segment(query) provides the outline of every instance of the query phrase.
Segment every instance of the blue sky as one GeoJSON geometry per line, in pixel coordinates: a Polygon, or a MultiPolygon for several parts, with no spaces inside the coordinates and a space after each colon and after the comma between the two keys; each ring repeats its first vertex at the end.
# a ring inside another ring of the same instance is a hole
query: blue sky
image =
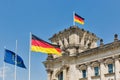
{"type": "MultiPolygon", "coordinates": [[[[0,0],[0,55],[0,80],[2,80],[3,61],[4,51],[4,46],[9,49],[13,51],[15,51],[15,41],[18,40],[18,53],[23,59],[27,68],[28,68],[28,62],[29,42],[29,33],[31,32],[41,38],[47,41],[49,41],[48,39],[54,34],[65,29],[66,28],[68,28],[73,25],[73,10],[81,16],[85,18],[85,25],[83,25],[75,24],[79,27],[94,33],[99,37],[103,39],[105,45],[106,44],[114,41],[114,34],[118,34],[120,37],[120,4],[120,0],[68,0],[18,0],[0,0]]],[[[41,63],[46,60],[47,55],[46,54],[38,53],[33,53],[32,51],[31,57],[32,55],[31,66],[31,80],[46,80],[47,75],[45,69],[44,65],[41,63]]],[[[5,66],[5,80],[14,80],[14,66],[6,63],[5,66]]],[[[17,80],[28,80],[28,69],[27,70],[17,67],[17,80]]],[[[99,45],[99,40],[98,42],[98,47],[99,45]]]]}

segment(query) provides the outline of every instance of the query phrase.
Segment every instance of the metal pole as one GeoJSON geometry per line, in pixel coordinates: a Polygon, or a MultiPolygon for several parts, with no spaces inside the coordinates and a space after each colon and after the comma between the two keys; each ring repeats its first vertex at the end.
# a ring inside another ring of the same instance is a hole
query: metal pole
{"type": "Polygon", "coordinates": [[[15,76],[14,74],[15,80],[17,79],[17,75],[16,71],[17,67],[17,41],[16,39],[16,43],[15,54],[15,76]]]}
{"type": "Polygon", "coordinates": [[[31,72],[31,37],[32,35],[30,31],[30,37],[29,50],[29,71],[28,80],[30,80],[31,72]]]}

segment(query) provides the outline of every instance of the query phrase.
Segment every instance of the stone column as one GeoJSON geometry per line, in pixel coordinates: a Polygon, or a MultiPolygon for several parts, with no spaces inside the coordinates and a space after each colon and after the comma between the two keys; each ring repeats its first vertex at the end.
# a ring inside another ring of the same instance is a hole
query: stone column
{"type": "Polygon", "coordinates": [[[105,80],[104,73],[105,75],[105,69],[104,60],[99,60],[100,64],[100,80],[105,80]]]}
{"type": "Polygon", "coordinates": [[[76,75],[76,69],[75,65],[71,65],[69,68],[68,66],[69,70],[67,72],[67,80],[80,80],[76,78],[80,77],[78,75],[80,74],[77,73],[76,75]]]}
{"type": "Polygon", "coordinates": [[[63,80],[67,80],[67,71],[68,65],[63,65],[62,69],[63,71],[63,80]]]}
{"type": "Polygon", "coordinates": [[[66,72],[66,68],[64,69],[63,70],[63,80],[66,80],[67,76],[66,72]]]}
{"type": "Polygon", "coordinates": [[[115,57],[115,69],[114,67],[115,71],[115,80],[120,80],[120,72],[119,74],[120,70],[120,67],[119,56],[115,56],[114,59],[115,57]]]}
{"type": "Polygon", "coordinates": [[[87,77],[88,79],[86,80],[91,80],[91,76],[93,75],[91,75],[92,71],[91,68],[90,63],[85,64],[87,65],[87,77]]]}
{"type": "Polygon", "coordinates": [[[46,80],[51,80],[52,72],[52,70],[50,69],[45,70],[47,71],[47,72],[48,79],[46,80]]]}

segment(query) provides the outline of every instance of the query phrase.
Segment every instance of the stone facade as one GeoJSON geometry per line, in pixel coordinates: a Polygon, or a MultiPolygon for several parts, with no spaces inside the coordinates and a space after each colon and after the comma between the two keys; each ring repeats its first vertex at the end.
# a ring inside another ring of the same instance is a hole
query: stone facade
{"type": "Polygon", "coordinates": [[[97,46],[97,42],[99,39],[95,34],[88,32],[90,31],[86,31],[83,29],[81,29],[76,26],[73,26],[69,28],[64,30],[65,31],[60,32],[57,34],[53,35],[52,39],[51,37],[50,39],[52,43],[60,45],[60,47],[62,50],[62,56],[52,55],[48,55],[48,57],[45,62],[43,62],[46,68],[46,70],[48,74],[48,80],[120,80],[120,42],[117,38],[117,35],[115,35],[114,42],[107,44],[103,44],[103,40],[101,38],[100,42],[100,46],[97,46]]]}

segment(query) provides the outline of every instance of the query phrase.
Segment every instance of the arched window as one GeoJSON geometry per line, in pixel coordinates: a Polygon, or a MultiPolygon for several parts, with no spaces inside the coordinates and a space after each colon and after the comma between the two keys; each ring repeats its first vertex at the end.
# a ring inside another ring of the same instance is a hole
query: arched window
{"type": "Polygon", "coordinates": [[[113,64],[108,64],[108,73],[113,73],[113,64]]]}
{"type": "Polygon", "coordinates": [[[99,75],[99,67],[97,66],[95,67],[94,68],[94,75],[97,76],[99,75]]]}
{"type": "Polygon", "coordinates": [[[80,71],[81,69],[82,75],[81,74],[82,77],[80,78],[86,78],[87,76],[87,66],[84,64],[83,64],[79,66],[80,71]]]}
{"type": "Polygon", "coordinates": [[[60,72],[58,75],[58,80],[63,80],[63,72],[60,72]]]}
{"type": "Polygon", "coordinates": [[[85,78],[86,78],[86,70],[82,70],[82,77],[85,78]]]}
{"type": "Polygon", "coordinates": [[[94,76],[99,76],[100,74],[99,70],[100,72],[100,66],[99,62],[96,61],[92,63],[91,66],[93,67],[94,71],[94,76]]]}
{"type": "Polygon", "coordinates": [[[105,60],[105,64],[106,64],[108,69],[108,73],[113,73],[114,71],[114,60],[110,58],[105,60]]]}

